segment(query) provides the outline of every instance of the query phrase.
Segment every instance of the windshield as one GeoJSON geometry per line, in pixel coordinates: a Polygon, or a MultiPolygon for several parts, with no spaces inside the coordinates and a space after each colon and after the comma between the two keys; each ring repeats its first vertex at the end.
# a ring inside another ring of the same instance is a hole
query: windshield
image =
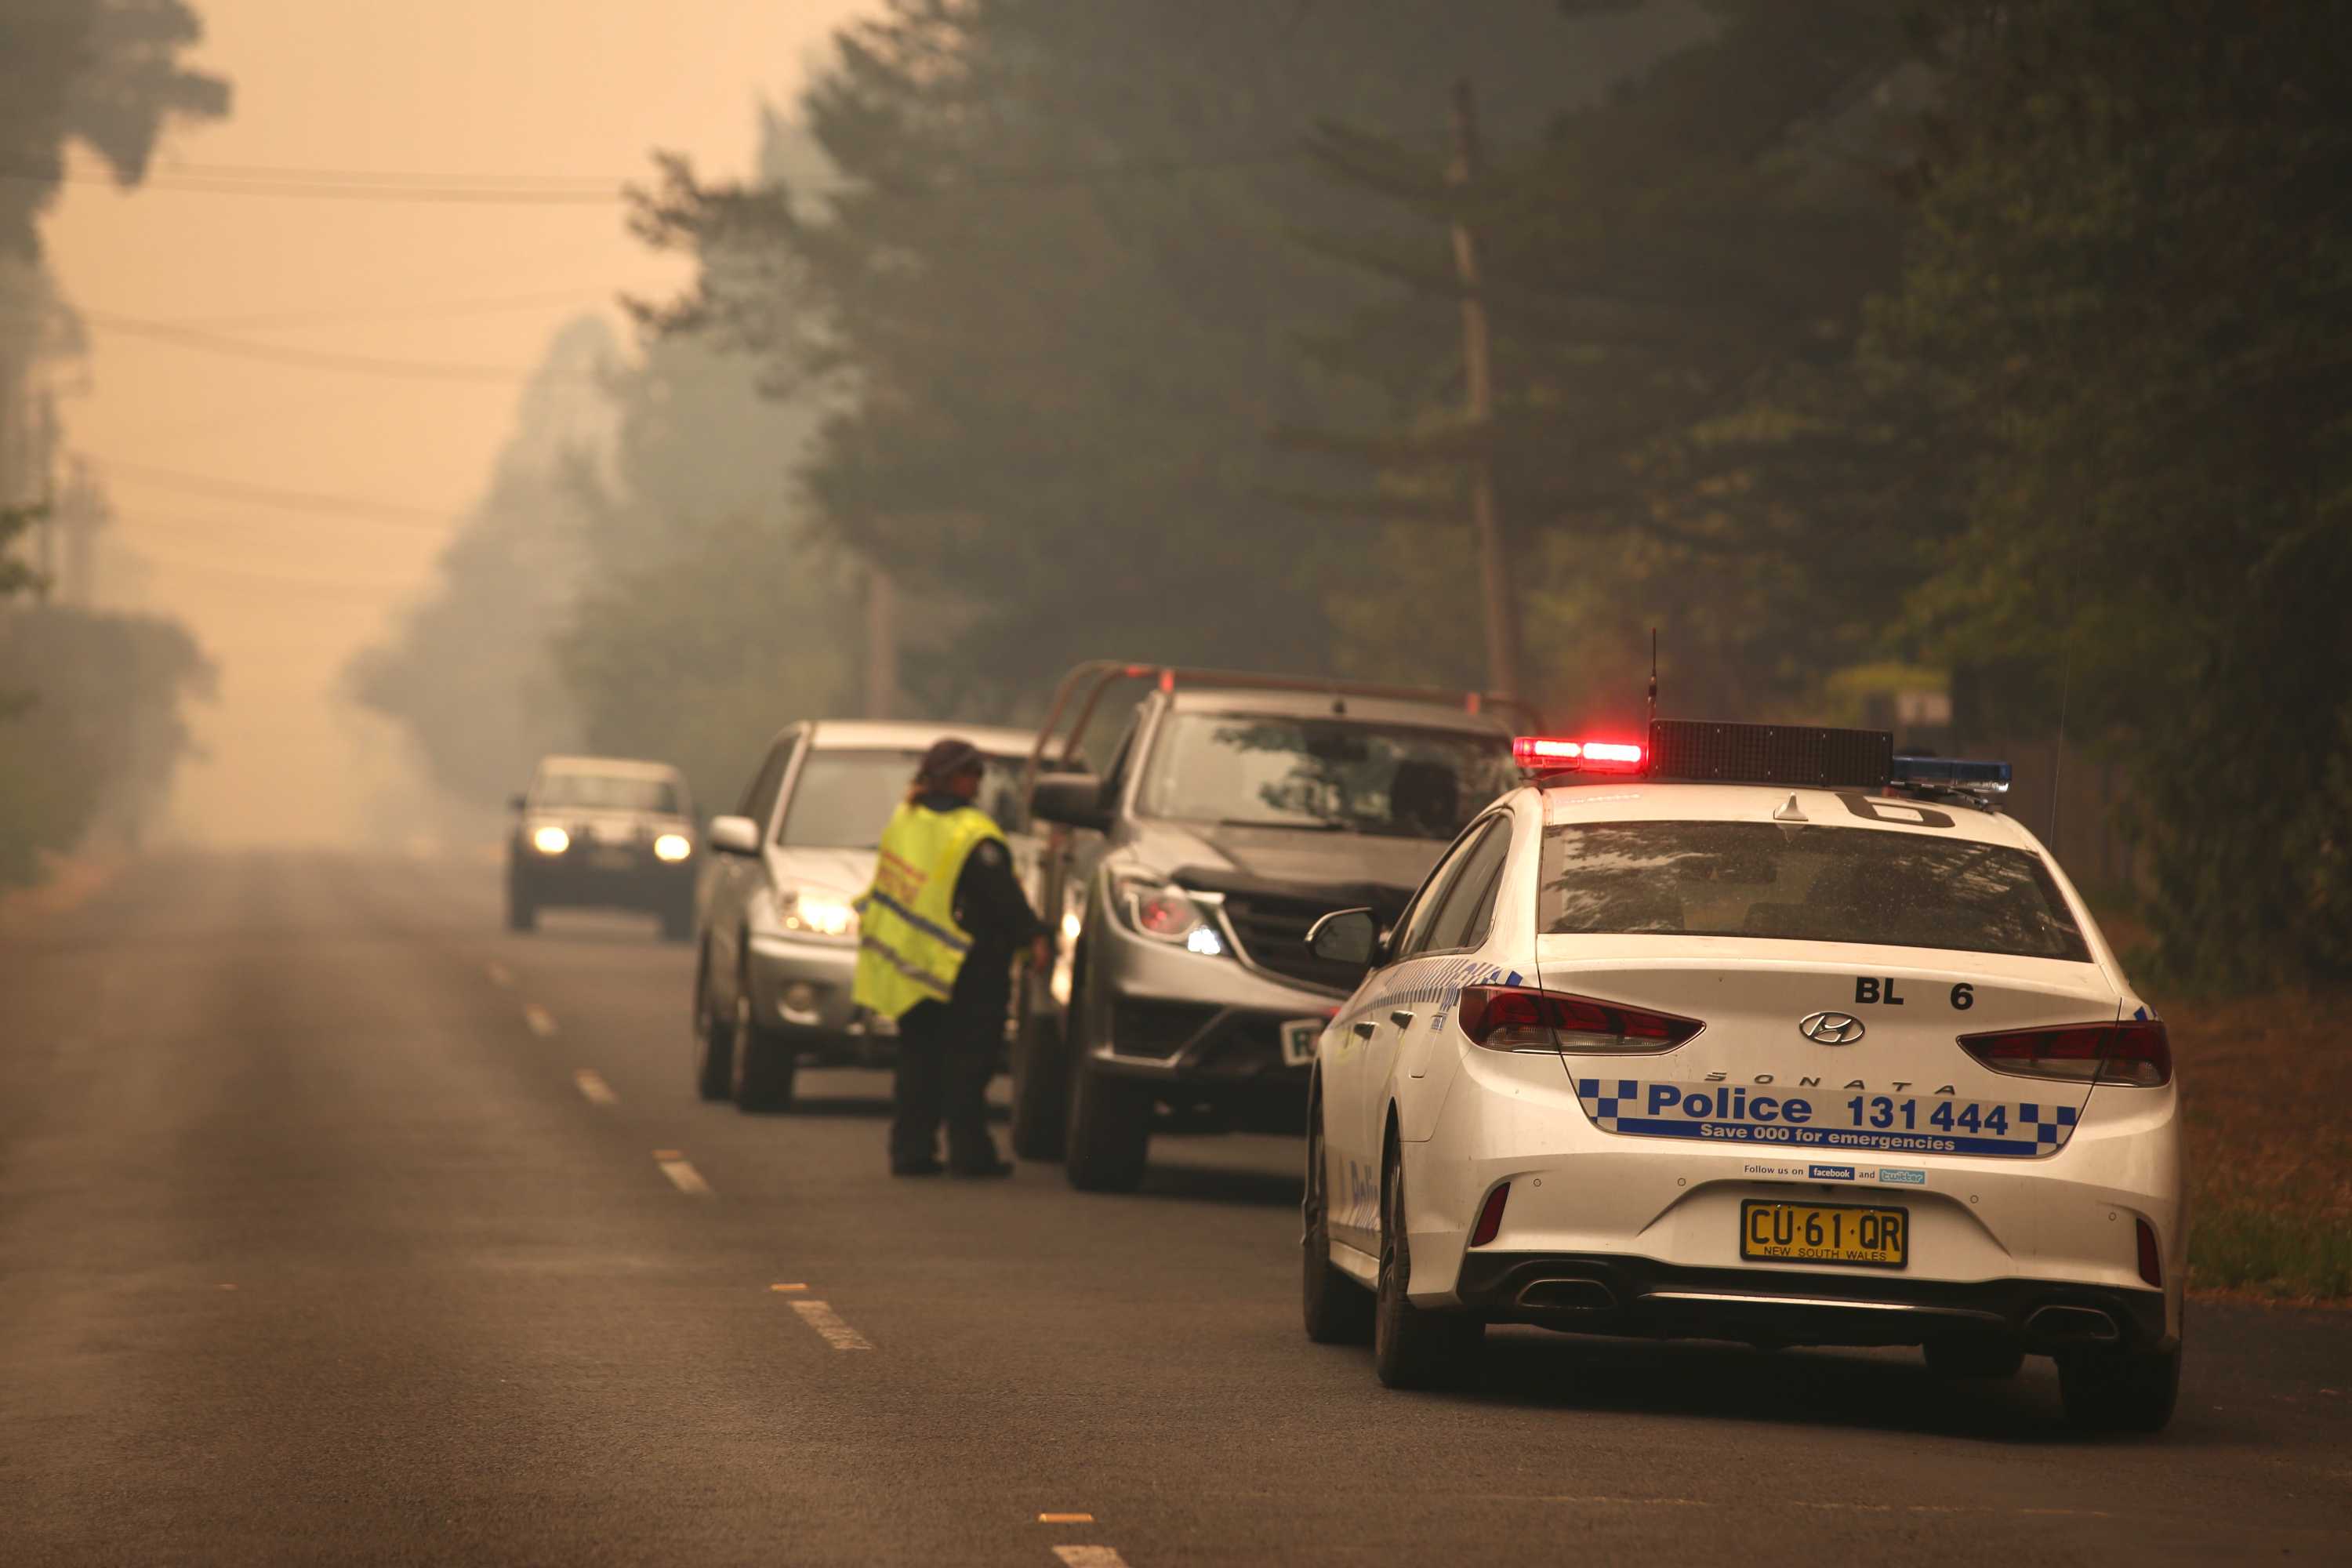
{"type": "Polygon", "coordinates": [[[1636,933],[1758,937],[1944,949],[2089,962],[2088,946],[2041,859],[2020,849],[1904,832],[1765,823],[1663,821],[1561,825],[1546,828],[1539,920],[1546,934],[1636,933]]]}
{"type": "MultiPolygon", "coordinates": [[[[777,837],[781,846],[876,848],[896,806],[905,799],[922,754],[920,751],[814,750],[802,764],[777,837]]],[[[1018,795],[1022,762],[991,755],[986,758],[982,785],[974,804],[1004,826],[1018,795]]]]}
{"type": "Polygon", "coordinates": [[[537,785],[536,805],[540,807],[636,811],[674,816],[682,815],[679,788],[675,781],[640,775],[567,772],[545,774],[537,785]]]}
{"type": "Polygon", "coordinates": [[[1450,840],[1473,816],[1510,784],[1508,742],[1502,737],[1368,723],[1339,718],[1298,718],[1183,713],[1170,719],[1156,742],[1138,805],[1144,816],[1228,824],[1349,831],[1403,837],[1450,840]]]}

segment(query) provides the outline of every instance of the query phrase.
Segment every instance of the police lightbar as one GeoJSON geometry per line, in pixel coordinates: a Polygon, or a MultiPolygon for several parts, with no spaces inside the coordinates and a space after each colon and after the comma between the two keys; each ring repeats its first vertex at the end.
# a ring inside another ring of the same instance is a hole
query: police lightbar
{"type": "Polygon", "coordinates": [[[2004,761],[1967,760],[1899,754],[1892,760],[1891,782],[1897,785],[1928,789],[2006,794],[2011,784],[2011,765],[2004,761]]]}
{"type": "Polygon", "coordinates": [[[1528,736],[1514,737],[1513,751],[1515,763],[1523,773],[1538,774],[1570,772],[1619,773],[1641,773],[1645,757],[1645,747],[1630,742],[1528,736]]]}

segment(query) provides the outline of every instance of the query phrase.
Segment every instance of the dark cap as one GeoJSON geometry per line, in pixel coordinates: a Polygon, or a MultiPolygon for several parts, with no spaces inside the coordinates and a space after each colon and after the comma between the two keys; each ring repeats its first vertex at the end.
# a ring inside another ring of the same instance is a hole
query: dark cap
{"type": "Polygon", "coordinates": [[[939,784],[961,775],[982,772],[984,764],[983,755],[974,744],[961,738],[947,737],[935,742],[923,755],[915,777],[919,784],[939,784]]]}

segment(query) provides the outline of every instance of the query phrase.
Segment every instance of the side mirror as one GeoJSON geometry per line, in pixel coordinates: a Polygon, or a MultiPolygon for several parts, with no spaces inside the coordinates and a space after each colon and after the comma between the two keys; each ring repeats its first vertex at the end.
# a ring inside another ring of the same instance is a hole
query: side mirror
{"type": "Polygon", "coordinates": [[[1370,968],[1377,959],[1381,941],[1377,919],[1368,907],[1332,911],[1319,918],[1308,931],[1306,941],[1309,951],[1317,957],[1329,962],[1370,968]]]}
{"type": "Polygon", "coordinates": [[[1034,818],[1097,831],[1107,830],[1110,824],[1110,814],[1104,808],[1102,780],[1090,773],[1076,773],[1041,775],[1033,785],[1029,812],[1034,818]]]}
{"type": "Polygon", "coordinates": [[[508,804],[509,810],[520,814],[527,808],[527,797],[524,794],[517,793],[509,797],[508,804]]]}
{"type": "Polygon", "coordinates": [[[759,826],[751,819],[740,816],[727,815],[714,817],[710,822],[707,840],[710,848],[716,852],[739,856],[754,856],[759,852],[761,831],[759,826]]]}

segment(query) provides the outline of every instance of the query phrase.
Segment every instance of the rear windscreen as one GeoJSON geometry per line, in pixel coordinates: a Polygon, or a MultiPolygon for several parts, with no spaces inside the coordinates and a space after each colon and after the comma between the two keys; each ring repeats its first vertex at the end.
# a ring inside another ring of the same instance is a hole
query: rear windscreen
{"type": "Polygon", "coordinates": [[[1547,934],[1624,933],[1749,937],[1910,946],[2089,962],[2086,942],[2041,859],[2021,849],[1907,832],[1765,823],[1656,821],[1551,826],[1546,829],[1538,921],[1547,934]]]}

